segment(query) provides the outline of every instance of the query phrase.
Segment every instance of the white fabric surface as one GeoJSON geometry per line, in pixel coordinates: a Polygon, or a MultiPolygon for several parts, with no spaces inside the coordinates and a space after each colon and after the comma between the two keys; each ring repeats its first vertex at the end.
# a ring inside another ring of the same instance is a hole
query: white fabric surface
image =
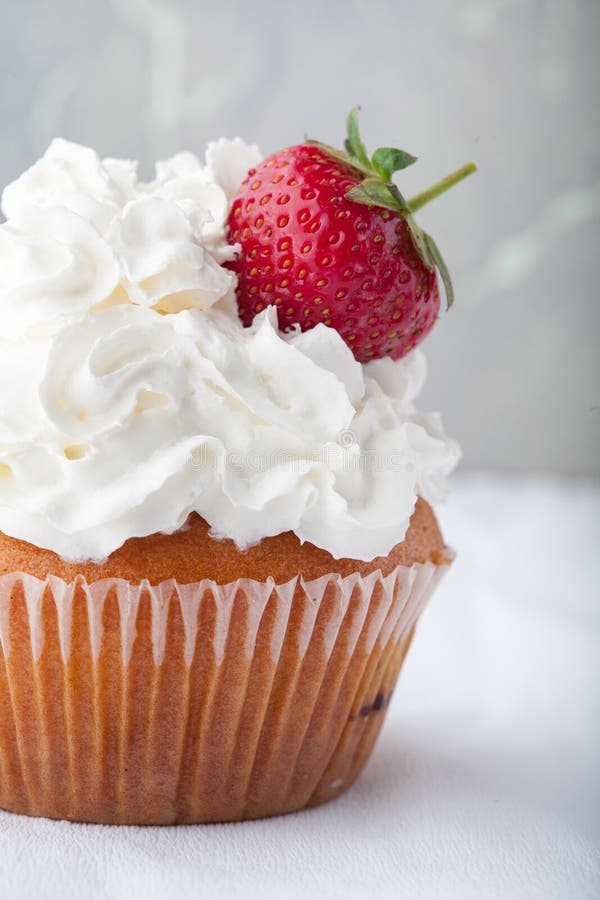
{"type": "Polygon", "coordinates": [[[305,813],[253,823],[161,829],[108,828],[33,820],[0,812],[0,896],[8,898],[116,898],[279,897],[382,897],[543,900],[600,896],[600,486],[540,478],[458,477],[448,504],[439,512],[446,538],[460,554],[425,614],[373,759],[353,789],[338,801],[305,813]]]}

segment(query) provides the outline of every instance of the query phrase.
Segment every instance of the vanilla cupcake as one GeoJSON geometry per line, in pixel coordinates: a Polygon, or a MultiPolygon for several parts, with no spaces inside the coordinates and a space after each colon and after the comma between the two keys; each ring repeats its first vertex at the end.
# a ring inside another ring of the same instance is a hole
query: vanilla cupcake
{"type": "Polygon", "coordinates": [[[323,322],[281,323],[281,304],[265,302],[249,316],[243,264],[247,234],[234,238],[233,208],[262,164],[256,147],[223,140],[209,146],[205,163],[186,153],[158,165],[154,182],[140,182],[133,162],[99,158],[92,150],[55,140],[43,158],[3,192],[4,225],[0,226],[0,806],[16,812],[90,822],[155,824],[227,821],[277,814],[320,803],[344,791],[359,774],[373,747],[420,612],[451,559],[432,511],[460,454],[435,415],[418,413],[413,403],[426,373],[420,350],[365,361],[337,329],[323,322]]]}

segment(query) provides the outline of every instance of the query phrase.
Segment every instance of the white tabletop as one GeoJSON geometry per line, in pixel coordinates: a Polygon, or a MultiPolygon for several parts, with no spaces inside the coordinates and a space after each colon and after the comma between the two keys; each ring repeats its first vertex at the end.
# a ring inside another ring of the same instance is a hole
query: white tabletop
{"type": "Polygon", "coordinates": [[[383,897],[542,900],[600,897],[600,487],[548,480],[462,476],[440,515],[446,537],[460,554],[424,616],[372,761],[350,793],[330,804],[302,814],[238,825],[173,828],[109,828],[32,820],[0,812],[0,896],[8,898],[124,898],[261,897],[383,897]]]}

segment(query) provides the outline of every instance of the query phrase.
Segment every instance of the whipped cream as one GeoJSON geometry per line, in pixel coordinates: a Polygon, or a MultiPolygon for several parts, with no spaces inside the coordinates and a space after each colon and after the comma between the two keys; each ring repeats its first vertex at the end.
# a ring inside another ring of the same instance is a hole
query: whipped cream
{"type": "Polygon", "coordinates": [[[136,162],[100,158],[90,149],[56,139],[41,160],[3,191],[2,208],[7,220],[0,228],[0,531],[54,551],[69,561],[102,560],[131,537],[178,530],[193,511],[207,519],[216,538],[231,538],[242,548],[287,530],[336,556],[368,560],[384,554],[404,538],[418,494],[434,504],[444,496],[446,477],[461,456],[457,444],[446,437],[437,414],[420,414],[413,404],[425,377],[425,358],[418,349],[396,363],[386,358],[360,365],[335,330],[320,325],[308,332],[280,333],[273,307],[258,315],[251,328],[243,328],[234,306],[235,277],[224,265],[237,251],[226,239],[226,223],[232,200],[248,169],[260,161],[258,150],[238,140],[210,143],[203,163],[187,152],[158,164],[153,182],[139,181],[136,162]]]}

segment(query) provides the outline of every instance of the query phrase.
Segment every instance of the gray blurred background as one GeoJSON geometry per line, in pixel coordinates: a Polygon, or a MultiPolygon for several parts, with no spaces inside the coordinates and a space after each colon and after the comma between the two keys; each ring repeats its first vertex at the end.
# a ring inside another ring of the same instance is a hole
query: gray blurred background
{"type": "Polygon", "coordinates": [[[443,410],[448,430],[462,441],[467,466],[600,475],[600,301],[598,288],[600,237],[599,71],[600,3],[596,0],[348,0],[293,3],[184,0],[36,0],[29,2],[2,1],[0,182],[7,183],[41,154],[55,134],[94,146],[103,155],[140,158],[148,175],[153,160],[185,148],[202,152],[206,139],[239,134],[268,152],[309,135],[336,144],[342,141],[345,115],[354,104],[361,103],[363,133],[369,146],[396,144],[419,156],[419,164],[401,176],[403,191],[410,195],[472,157],[480,166],[479,174],[422,212],[419,219],[442,248],[454,277],[457,302],[426,343],[431,373],[422,405],[443,410]]]}

